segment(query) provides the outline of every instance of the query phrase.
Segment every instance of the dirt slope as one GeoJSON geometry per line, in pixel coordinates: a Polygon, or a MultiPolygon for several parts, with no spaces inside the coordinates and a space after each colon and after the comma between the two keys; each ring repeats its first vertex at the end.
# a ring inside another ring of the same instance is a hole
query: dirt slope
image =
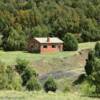
{"type": "Polygon", "coordinates": [[[89,49],[85,49],[87,50],[82,50],[78,52],[78,54],[73,55],[75,56],[60,58],[56,58],[48,59],[48,60],[44,58],[41,59],[34,62],[33,61],[33,65],[36,71],[37,70],[39,73],[39,77],[40,79],[44,79],[51,75],[52,76],[56,78],[64,77],[65,76],[67,77],[74,76],[72,77],[77,76],[82,72],[83,72],[85,63],[86,63],[87,56],[89,51],[89,49]]]}

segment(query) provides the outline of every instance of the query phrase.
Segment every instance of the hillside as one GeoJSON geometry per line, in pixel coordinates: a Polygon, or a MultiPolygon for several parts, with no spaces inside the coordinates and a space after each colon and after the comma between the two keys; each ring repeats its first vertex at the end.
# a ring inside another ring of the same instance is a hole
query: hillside
{"type": "Polygon", "coordinates": [[[95,41],[100,40],[100,0],[69,0],[71,1],[67,0],[0,0],[0,45],[1,49],[3,49],[7,51],[26,50],[27,42],[28,41],[30,37],[45,37],[49,36],[58,37],[62,40],[67,33],[75,34],[75,36],[79,42],[95,41]]]}
{"type": "Polygon", "coordinates": [[[30,61],[30,63],[37,60],[44,58],[46,59],[59,58],[69,57],[74,55],[78,53],[79,51],[87,49],[91,49],[94,48],[96,42],[88,42],[86,43],[81,43],[80,42],[78,51],[70,51],[58,52],[60,53],[56,52],[58,53],[43,54],[31,53],[26,52],[28,51],[9,51],[5,52],[7,51],[2,51],[1,49],[0,54],[0,60],[4,61],[6,64],[10,65],[14,65],[16,63],[16,59],[18,58],[22,58],[30,61]]]}
{"type": "Polygon", "coordinates": [[[100,98],[100,0],[0,0],[0,100],[99,100],[100,98]]]}
{"type": "Polygon", "coordinates": [[[15,65],[16,63],[16,59],[18,59],[19,58],[28,60],[32,66],[39,74],[39,78],[42,79],[43,79],[49,76],[49,75],[53,75],[56,79],[57,76],[58,78],[66,76],[69,77],[69,72],[66,71],[72,71],[70,76],[74,75],[73,76],[73,78],[76,74],[77,77],[84,69],[84,67],[85,61],[87,57],[88,49],[90,49],[94,48],[95,42],[89,42],[87,43],[80,43],[79,46],[79,50],[77,51],[69,51],[57,53],[45,54],[40,54],[30,53],[18,51],[8,52],[0,51],[0,60],[4,62],[6,63],[4,64],[11,65],[15,65]],[[72,74],[74,73],[75,71],[75,74],[72,74]],[[74,72],[73,71],[74,69],[74,72]]]}

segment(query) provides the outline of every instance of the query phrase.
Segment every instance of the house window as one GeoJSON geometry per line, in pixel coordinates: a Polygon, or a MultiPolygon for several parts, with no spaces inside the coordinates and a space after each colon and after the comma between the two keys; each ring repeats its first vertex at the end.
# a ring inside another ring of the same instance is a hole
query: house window
{"type": "Polygon", "coordinates": [[[47,48],[47,45],[44,45],[43,48],[47,48]]]}
{"type": "Polygon", "coordinates": [[[56,45],[52,45],[52,48],[56,48],[56,45]]]}

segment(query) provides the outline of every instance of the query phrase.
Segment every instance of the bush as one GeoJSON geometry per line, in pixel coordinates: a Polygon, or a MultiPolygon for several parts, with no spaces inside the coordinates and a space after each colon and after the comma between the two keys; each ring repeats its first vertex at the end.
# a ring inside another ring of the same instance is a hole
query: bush
{"type": "Polygon", "coordinates": [[[31,77],[31,79],[27,82],[26,86],[27,90],[32,91],[37,91],[41,90],[41,86],[37,79],[35,78],[37,77],[31,77]]]}
{"type": "Polygon", "coordinates": [[[0,61],[0,89],[5,89],[6,87],[7,82],[8,78],[7,77],[6,70],[7,66],[5,66],[5,64],[0,61]],[[6,79],[7,79],[7,80],[6,81],[6,79]]]}
{"type": "Polygon", "coordinates": [[[19,77],[19,73],[18,75],[11,66],[0,65],[0,71],[1,69],[0,75],[0,89],[4,89],[13,90],[21,90],[22,88],[22,81],[20,75],[19,77]],[[2,67],[3,68],[1,68],[1,67],[2,67]]]}
{"type": "Polygon", "coordinates": [[[95,46],[95,53],[96,57],[100,58],[100,43],[98,41],[95,46]]]}
{"type": "Polygon", "coordinates": [[[92,73],[95,60],[95,56],[94,51],[90,51],[88,55],[88,59],[86,60],[85,71],[87,75],[90,75],[92,73]]]}
{"type": "Polygon", "coordinates": [[[28,65],[29,62],[24,59],[18,59],[16,60],[17,64],[16,66],[15,66],[18,73],[21,74],[25,69],[28,65]]]}
{"type": "Polygon", "coordinates": [[[27,85],[26,84],[28,81],[29,79],[30,81],[31,77],[34,77],[32,76],[37,77],[37,73],[35,71],[32,67],[27,67],[22,74],[23,85],[27,85]]]}
{"type": "Polygon", "coordinates": [[[92,84],[90,83],[92,82],[86,81],[81,85],[81,90],[83,94],[89,96],[93,96],[94,95],[96,90],[96,86],[92,84]]]}
{"type": "Polygon", "coordinates": [[[49,79],[45,82],[44,86],[44,90],[47,92],[52,91],[52,92],[56,92],[57,88],[57,86],[53,78],[47,78],[49,79]]]}
{"type": "Polygon", "coordinates": [[[76,38],[70,33],[67,33],[64,37],[63,41],[64,39],[64,49],[70,51],[76,51],[78,48],[78,42],[76,38]]]}
{"type": "Polygon", "coordinates": [[[12,87],[13,85],[12,89],[17,90],[22,90],[22,81],[21,76],[17,73],[15,71],[15,75],[13,76],[12,83],[12,87]]]}

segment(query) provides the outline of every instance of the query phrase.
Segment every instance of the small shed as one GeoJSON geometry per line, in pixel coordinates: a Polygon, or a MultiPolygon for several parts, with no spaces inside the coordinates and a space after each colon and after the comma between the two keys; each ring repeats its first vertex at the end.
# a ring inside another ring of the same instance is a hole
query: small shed
{"type": "Polygon", "coordinates": [[[59,52],[63,51],[63,41],[56,37],[37,37],[39,38],[35,37],[37,38],[33,38],[29,40],[28,45],[28,51],[31,52],[45,53],[54,52],[59,52]]]}

